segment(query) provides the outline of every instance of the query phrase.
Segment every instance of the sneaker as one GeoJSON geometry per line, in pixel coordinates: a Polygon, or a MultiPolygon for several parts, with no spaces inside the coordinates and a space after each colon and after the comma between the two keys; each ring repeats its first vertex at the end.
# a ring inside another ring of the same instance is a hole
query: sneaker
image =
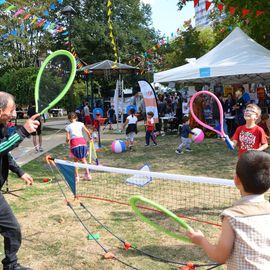
{"type": "Polygon", "coordinates": [[[158,146],[158,144],[154,144],[153,146],[158,146]]]}
{"type": "Polygon", "coordinates": [[[35,148],[35,153],[38,153],[39,151],[39,149],[35,148]]]}
{"type": "Polygon", "coordinates": [[[183,154],[183,152],[182,151],[177,149],[175,152],[177,154],[183,154]]]}
{"type": "Polygon", "coordinates": [[[39,152],[43,152],[44,151],[42,147],[40,147],[39,150],[39,152]]]}
{"type": "Polygon", "coordinates": [[[192,152],[192,149],[188,148],[186,148],[187,153],[188,152],[192,152]]]}
{"type": "Polygon", "coordinates": [[[145,144],[145,147],[149,147],[150,145],[149,144],[145,144]]]}
{"type": "Polygon", "coordinates": [[[9,266],[4,266],[3,270],[34,270],[32,268],[21,266],[21,265],[17,263],[17,264],[11,267],[9,266]]]}

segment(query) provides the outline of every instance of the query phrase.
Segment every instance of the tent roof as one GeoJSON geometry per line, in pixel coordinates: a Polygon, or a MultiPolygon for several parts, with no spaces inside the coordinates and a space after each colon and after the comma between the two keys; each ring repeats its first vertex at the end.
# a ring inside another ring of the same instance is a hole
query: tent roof
{"type": "Polygon", "coordinates": [[[121,73],[122,74],[131,73],[139,70],[138,68],[127,65],[126,64],[116,63],[110,60],[103,60],[105,61],[98,62],[84,67],[79,70],[79,72],[88,70],[88,74],[103,74],[110,73],[117,74],[121,73]]]}
{"type": "Polygon", "coordinates": [[[237,27],[223,41],[210,51],[192,63],[186,64],[182,66],[154,74],[154,82],[206,82],[218,82],[231,84],[232,83],[261,82],[270,83],[270,51],[257,43],[243,32],[242,30],[237,27]]]}

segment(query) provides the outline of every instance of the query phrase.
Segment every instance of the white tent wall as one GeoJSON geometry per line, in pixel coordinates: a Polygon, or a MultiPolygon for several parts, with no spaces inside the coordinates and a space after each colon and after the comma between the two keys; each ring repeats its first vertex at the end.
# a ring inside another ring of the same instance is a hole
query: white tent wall
{"type": "Polygon", "coordinates": [[[154,82],[164,83],[165,82],[194,82],[211,83],[209,82],[227,84],[253,82],[259,82],[270,83],[270,51],[257,43],[237,27],[218,45],[206,54],[195,61],[176,68],[154,74],[154,82]]]}

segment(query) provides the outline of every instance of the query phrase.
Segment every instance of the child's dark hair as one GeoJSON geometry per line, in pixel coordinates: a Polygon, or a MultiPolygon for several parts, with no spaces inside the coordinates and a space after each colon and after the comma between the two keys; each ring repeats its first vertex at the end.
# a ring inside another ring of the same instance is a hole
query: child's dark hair
{"type": "Polygon", "coordinates": [[[135,114],[135,109],[131,108],[129,111],[130,114],[133,115],[135,114]]]}
{"type": "Polygon", "coordinates": [[[182,121],[184,123],[186,123],[189,119],[189,117],[187,116],[183,116],[182,121]]]}
{"type": "Polygon", "coordinates": [[[250,150],[240,156],[236,166],[236,174],[239,178],[242,184],[245,191],[252,194],[262,194],[266,192],[270,187],[270,154],[260,151],[250,150]]]}
{"type": "Polygon", "coordinates": [[[76,113],[74,112],[70,112],[68,115],[68,119],[70,120],[77,119],[78,118],[76,113]]]}
{"type": "Polygon", "coordinates": [[[153,118],[154,114],[151,110],[150,112],[147,113],[147,115],[152,116],[153,118]]]}

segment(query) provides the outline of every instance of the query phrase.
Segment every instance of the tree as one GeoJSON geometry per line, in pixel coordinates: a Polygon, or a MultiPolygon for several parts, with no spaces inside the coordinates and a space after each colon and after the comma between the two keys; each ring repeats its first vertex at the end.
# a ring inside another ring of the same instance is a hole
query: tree
{"type": "MultiPolygon", "coordinates": [[[[153,28],[151,28],[151,9],[150,5],[141,5],[139,0],[114,0],[112,6],[112,14],[111,18],[113,27],[113,33],[116,41],[118,52],[121,62],[125,63],[138,54],[141,54],[156,43],[158,38],[153,28]]],[[[85,1],[76,7],[78,15],[74,17],[72,42],[78,54],[88,64],[108,59],[114,60],[112,44],[109,35],[109,30],[107,21],[108,17],[107,0],[93,0],[91,1],[85,1]]],[[[74,1],[65,1],[72,5],[74,1]]]]}
{"type": "MultiPolygon", "coordinates": [[[[241,0],[223,0],[222,2],[225,8],[226,18],[220,22],[220,15],[216,8],[212,18],[214,25],[214,31],[216,35],[216,41],[217,43],[224,39],[229,33],[231,28],[238,26],[248,34],[252,38],[262,45],[269,49],[270,49],[269,28],[269,21],[270,3],[269,1],[255,0],[251,1],[241,0]],[[229,7],[236,7],[235,14],[231,15],[229,11],[229,7]],[[245,16],[243,16],[242,11],[244,9],[248,9],[249,13],[245,16]],[[258,16],[256,15],[256,11],[265,11],[262,15],[258,16]]],[[[193,2],[193,0],[178,0],[178,7],[180,10],[184,7],[186,2],[193,2]]],[[[217,0],[212,0],[216,4],[221,2],[217,0]]]]}
{"type": "Polygon", "coordinates": [[[194,28],[191,25],[185,29],[187,30],[180,32],[179,36],[172,41],[168,46],[167,52],[165,52],[164,57],[165,59],[164,68],[167,69],[183,65],[187,63],[187,58],[199,58],[212,48],[214,43],[214,35],[211,29],[209,28],[198,29],[194,28]]]}
{"type": "Polygon", "coordinates": [[[35,82],[37,75],[38,70],[34,67],[29,67],[25,68],[21,68],[17,70],[12,70],[7,72],[2,76],[0,78],[0,89],[2,89],[2,91],[8,91],[8,92],[16,97],[16,102],[17,104],[21,104],[28,105],[29,103],[34,101],[34,92],[35,82]]]}
{"type": "MultiPolygon", "coordinates": [[[[38,59],[42,54],[46,54],[48,49],[51,49],[53,37],[51,33],[42,29],[43,28],[42,19],[46,19],[54,22],[55,12],[49,8],[50,4],[54,1],[50,0],[40,1],[34,3],[30,0],[26,1],[14,1],[11,3],[17,8],[12,11],[2,12],[0,19],[1,28],[0,35],[2,37],[0,51],[0,70],[1,74],[8,70],[14,70],[35,65],[38,59]],[[25,7],[22,15],[14,16],[14,14],[20,7],[25,7]],[[42,13],[47,10],[49,13],[47,17],[42,13]],[[24,19],[27,14],[31,14],[30,18],[24,19]],[[39,17],[41,18],[34,21],[35,17],[39,17]]],[[[7,8],[1,4],[1,9],[7,8]]]]}

